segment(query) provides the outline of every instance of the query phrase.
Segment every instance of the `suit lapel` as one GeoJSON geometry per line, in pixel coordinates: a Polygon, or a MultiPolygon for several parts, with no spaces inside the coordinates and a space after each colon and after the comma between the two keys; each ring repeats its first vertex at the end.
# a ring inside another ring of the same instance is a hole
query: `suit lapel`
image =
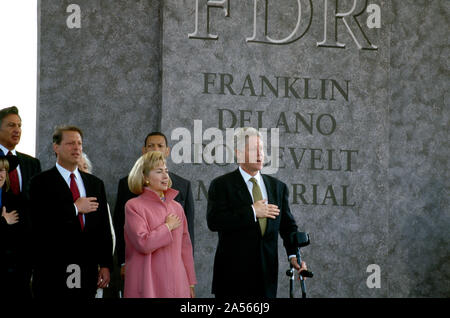
{"type": "MultiPolygon", "coordinates": [[[[86,197],[92,197],[90,196],[96,197],[96,196],[93,189],[92,184],[93,183],[89,182],[88,174],[81,171],[79,171],[79,172],[81,176],[82,180],[86,193],[86,197]]],[[[88,213],[83,216],[85,217],[84,232],[86,232],[87,226],[91,223],[87,221],[90,219],[90,213],[88,213]]],[[[97,201],[98,203],[98,199],[97,197],[97,201]]]]}
{"type": "Polygon", "coordinates": [[[72,199],[72,194],[68,185],[55,166],[51,170],[55,183],[55,184],[50,186],[53,188],[63,196],[67,197],[67,200],[72,199]]]}
{"type": "Polygon", "coordinates": [[[261,175],[263,179],[264,184],[266,188],[268,197],[268,203],[273,204],[277,204],[276,199],[275,191],[274,187],[271,183],[271,181],[269,177],[265,175],[261,175]]]}
{"type": "Polygon", "coordinates": [[[89,197],[93,190],[91,184],[88,179],[87,174],[81,171],[79,171],[80,175],[81,175],[82,181],[86,191],[86,197],[89,197]]]}
{"type": "MultiPolygon", "coordinates": [[[[278,206],[278,202],[276,200],[275,186],[271,183],[271,179],[267,176],[261,174],[264,184],[266,188],[268,199],[268,204],[273,204],[278,206]]],[[[267,225],[266,232],[268,232],[272,226],[274,221],[273,219],[267,218],[267,225]]]]}
{"type": "Polygon", "coordinates": [[[239,170],[240,169],[238,169],[233,172],[232,176],[233,176],[234,180],[231,184],[232,187],[235,187],[234,191],[238,194],[237,195],[240,199],[242,201],[246,204],[253,204],[252,198],[250,194],[247,186],[239,170]]]}
{"type": "Polygon", "coordinates": [[[29,180],[29,175],[28,164],[27,166],[26,161],[20,152],[16,152],[18,159],[20,170],[22,182],[22,192],[24,189],[24,187],[29,180]]]}

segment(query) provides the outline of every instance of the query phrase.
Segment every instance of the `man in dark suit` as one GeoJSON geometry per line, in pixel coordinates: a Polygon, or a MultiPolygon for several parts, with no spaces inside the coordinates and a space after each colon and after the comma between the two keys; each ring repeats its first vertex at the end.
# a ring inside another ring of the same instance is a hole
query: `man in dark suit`
{"type": "Polygon", "coordinates": [[[303,261],[301,269],[295,256],[297,248],[291,244],[289,238],[290,234],[297,231],[297,226],[289,208],[287,185],[273,177],[259,173],[264,163],[263,143],[259,132],[253,128],[243,128],[236,133],[237,148],[236,155],[239,165],[238,169],[215,179],[211,182],[208,193],[207,216],[207,223],[210,230],[218,232],[219,239],[214,262],[212,292],[217,298],[241,296],[246,297],[276,297],[278,278],[278,232],[281,236],[288,256],[292,265],[298,270],[306,270],[306,265],[303,261]]]}
{"type": "MultiPolygon", "coordinates": [[[[125,214],[124,210],[126,202],[130,199],[137,196],[129,190],[128,183],[128,175],[119,181],[116,204],[113,217],[116,236],[116,248],[119,266],[121,267],[121,273],[123,278],[125,267],[125,249],[124,232],[125,214]]],[[[179,191],[179,195],[174,199],[182,205],[187,219],[189,233],[192,244],[194,247],[194,219],[195,215],[193,195],[191,188],[191,182],[169,171],[169,176],[172,181],[172,188],[179,191]]],[[[170,153],[170,150],[166,136],[160,132],[151,132],[145,139],[144,146],[142,149],[142,155],[150,151],[159,151],[163,153],[167,159],[170,153]]]]}
{"type": "Polygon", "coordinates": [[[32,178],[30,188],[30,196],[33,209],[31,215],[35,247],[35,265],[33,277],[33,290],[36,298],[53,298],[57,297],[72,298],[94,298],[97,288],[104,288],[108,286],[110,279],[110,269],[112,265],[112,242],[104,184],[99,178],[78,170],[78,163],[82,156],[82,133],[79,128],[72,126],[58,127],[53,136],[53,148],[57,157],[56,166],[32,178]]]}
{"type": "Polygon", "coordinates": [[[16,151],[16,146],[20,143],[22,129],[21,131],[22,124],[19,112],[16,106],[0,109],[0,155],[16,156],[19,164],[15,169],[10,169],[9,174],[11,192],[16,196],[20,209],[18,209],[19,221],[18,227],[21,228],[21,235],[16,237],[17,242],[15,242],[19,254],[20,268],[16,269],[20,272],[15,273],[18,277],[22,277],[21,281],[16,288],[22,290],[22,298],[31,298],[31,292],[29,287],[31,276],[31,261],[28,256],[30,254],[28,248],[30,239],[29,235],[31,230],[29,216],[29,183],[31,178],[42,171],[39,160],[23,153],[16,151]]]}
{"type": "Polygon", "coordinates": [[[0,149],[5,156],[9,154],[18,157],[19,163],[18,167],[14,170],[10,171],[10,177],[12,184],[16,178],[18,185],[12,185],[12,190],[16,195],[19,194],[24,197],[25,200],[29,199],[29,182],[33,176],[41,172],[41,168],[39,160],[23,153],[16,151],[15,148],[20,141],[21,135],[21,128],[22,124],[17,107],[13,106],[0,110],[0,149]],[[18,177],[12,176],[13,172],[18,177]]]}

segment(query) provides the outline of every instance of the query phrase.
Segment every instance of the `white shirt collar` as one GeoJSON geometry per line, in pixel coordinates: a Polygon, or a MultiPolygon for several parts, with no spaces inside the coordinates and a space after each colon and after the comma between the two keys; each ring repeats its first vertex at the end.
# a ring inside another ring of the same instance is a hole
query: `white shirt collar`
{"type": "Polygon", "coordinates": [[[76,167],[74,171],[70,171],[66,169],[60,165],[56,162],[56,167],[60,174],[63,176],[64,180],[70,180],[70,176],[72,172],[73,174],[74,172],[76,179],[80,180],[81,178],[81,176],[78,170],[78,167],[76,167]]]}
{"type": "Polygon", "coordinates": [[[260,183],[261,185],[261,176],[260,171],[254,176],[252,176],[246,172],[239,166],[239,170],[245,182],[248,183],[249,181],[252,177],[256,179],[259,185],[260,183]]]}
{"type": "MultiPolygon", "coordinates": [[[[7,154],[10,150],[6,148],[6,147],[1,144],[0,143],[0,148],[3,152],[6,157],[7,154]]],[[[15,149],[11,150],[11,153],[16,156],[17,154],[15,149]]]]}

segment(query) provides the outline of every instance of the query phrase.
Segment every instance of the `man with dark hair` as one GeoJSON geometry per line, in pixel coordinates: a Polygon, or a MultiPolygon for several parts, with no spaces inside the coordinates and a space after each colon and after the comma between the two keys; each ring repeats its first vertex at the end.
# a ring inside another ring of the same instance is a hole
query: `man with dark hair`
{"type": "Polygon", "coordinates": [[[41,171],[41,168],[39,160],[28,155],[19,152],[14,149],[19,144],[22,130],[21,128],[22,124],[17,107],[13,106],[6,108],[0,110],[0,149],[4,155],[8,155],[9,153],[18,157],[19,161],[19,166],[14,170],[10,172],[11,186],[13,192],[17,194],[19,193],[26,199],[28,199],[29,182],[32,177],[41,171]]]}
{"type": "Polygon", "coordinates": [[[18,278],[17,289],[22,290],[20,298],[31,298],[31,292],[29,287],[31,276],[31,262],[28,257],[29,253],[28,247],[29,243],[30,226],[29,217],[29,183],[31,178],[35,175],[42,171],[39,160],[30,156],[15,150],[20,141],[22,124],[18,109],[16,106],[0,109],[0,155],[17,156],[19,164],[15,169],[9,171],[10,187],[10,191],[17,196],[21,207],[18,212],[19,214],[19,226],[23,231],[17,238],[15,245],[21,248],[16,249],[22,255],[16,255],[19,263],[16,268],[9,268],[8,270],[14,273],[18,278]]]}
{"type": "Polygon", "coordinates": [[[102,180],[92,175],[78,170],[78,164],[82,156],[82,133],[79,128],[72,126],[58,127],[53,136],[53,149],[57,157],[56,166],[33,177],[30,187],[30,197],[32,206],[31,217],[33,228],[35,265],[33,279],[33,290],[35,298],[94,298],[97,288],[105,288],[109,283],[112,264],[112,240],[104,185],[102,180]]]}
{"type": "MultiPolygon", "coordinates": [[[[116,203],[114,213],[114,222],[116,237],[116,249],[118,258],[119,266],[121,266],[121,274],[123,278],[125,268],[125,252],[124,231],[125,215],[124,208],[127,201],[137,196],[128,189],[128,175],[119,181],[116,203]]],[[[194,204],[190,181],[187,180],[169,171],[169,176],[172,181],[172,188],[180,192],[178,194],[175,198],[182,206],[186,215],[188,225],[188,229],[193,247],[194,247],[194,204]]],[[[163,153],[166,158],[170,155],[170,148],[168,145],[166,136],[160,132],[152,132],[145,137],[144,145],[142,149],[142,155],[150,151],[159,151],[163,153]]]]}
{"type": "Polygon", "coordinates": [[[61,126],[56,128],[54,133],[52,137],[53,141],[53,145],[54,144],[60,145],[63,138],[63,133],[67,131],[79,132],[77,133],[81,136],[81,140],[83,139],[83,135],[82,130],[75,126],[61,126]]]}

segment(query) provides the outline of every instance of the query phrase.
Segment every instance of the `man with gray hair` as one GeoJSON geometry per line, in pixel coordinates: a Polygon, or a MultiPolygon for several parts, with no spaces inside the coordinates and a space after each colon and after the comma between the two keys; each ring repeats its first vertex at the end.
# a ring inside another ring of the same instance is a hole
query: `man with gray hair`
{"type": "Polygon", "coordinates": [[[263,167],[264,159],[263,141],[259,132],[253,128],[241,128],[235,134],[237,148],[235,152],[239,168],[232,172],[216,178],[211,182],[208,193],[207,218],[207,223],[210,230],[218,233],[219,239],[215,257],[213,274],[212,293],[218,298],[242,296],[247,297],[276,297],[278,278],[278,232],[281,236],[288,256],[292,265],[298,270],[306,270],[306,265],[303,261],[300,267],[295,256],[296,252],[296,246],[292,245],[289,238],[290,234],[297,231],[297,226],[289,208],[288,198],[289,196],[286,184],[268,175],[262,175],[260,172],[263,167]]]}
{"type": "Polygon", "coordinates": [[[13,156],[17,158],[19,164],[16,168],[9,171],[10,191],[17,197],[20,204],[19,215],[19,222],[9,229],[16,239],[12,242],[3,242],[6,251],[4,255],[0,255],[2,262],[1,268],[5,270],[11,278],[11,285],[8,285],[4,282],[0,283],[0,289],[5,290],[9,298],[24,299],[31,299],[31,294],[30,285],[31,273],[30,246],[29,248],[31,226],[29,218],[29,184],[32,177],[41,172],[41,166],[39,160],[16,150],[16,147],[20,142],[22,130],[22,122],[17,106],[11,106],[0,110],[0,155],[13,156]]]}

